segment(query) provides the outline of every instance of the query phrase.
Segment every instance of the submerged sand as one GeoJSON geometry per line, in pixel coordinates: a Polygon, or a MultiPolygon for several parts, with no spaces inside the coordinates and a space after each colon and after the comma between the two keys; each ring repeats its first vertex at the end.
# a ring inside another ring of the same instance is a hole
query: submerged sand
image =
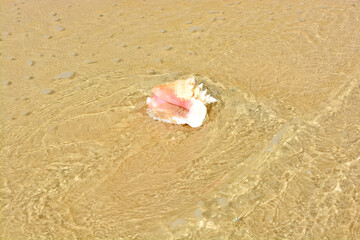
{"type": "Polygon", "coordinates": [[[359,3],[355,1],[219,1],[61,0],[46,0],[19,1],[2,0],[1,5],[1,162],[1,239],[360,239],[360,130],[360,46],[359,3]],[[197,129],[154,121],[146,113],[146,100],[153,86],[172,81],[195,73],[197,80],[204,83],[219,101],[212,106],[203,126],[197,129]]]}

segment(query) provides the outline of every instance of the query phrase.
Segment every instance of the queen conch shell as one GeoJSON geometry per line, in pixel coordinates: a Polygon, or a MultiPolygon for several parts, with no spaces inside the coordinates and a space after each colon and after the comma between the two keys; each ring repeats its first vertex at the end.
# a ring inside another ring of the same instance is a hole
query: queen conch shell
{"type": "Polygon", "coordinates": [[[183,80],[179,80],[166,84],[157,86],[152,89],[153,96],[147,98],[147,102],[148,106],[147,113],[154,119],[169,123],[182,124],[187,124],[194,128],[201,126],[206,116],[207,112],[206,104],[212,103],[217,101],[216,99],[207,93],[207,90],[202,90],[204,84],[196,85],[195,80],[193,76],[183,80]]]}

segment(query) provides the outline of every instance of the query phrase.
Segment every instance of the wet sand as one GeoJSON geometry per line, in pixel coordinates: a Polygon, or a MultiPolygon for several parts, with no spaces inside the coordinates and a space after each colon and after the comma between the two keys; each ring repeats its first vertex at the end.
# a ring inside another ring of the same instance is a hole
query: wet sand
{"type": "Polygon", "coordinates": [[[356,239],[360,238],[360,110],[360,4],[356,1],[295,1],[280,3],[276,1],[184,1],[47,0],[16,1],[2,0],[1,5],[1,31],[0,42],[1,76],[1,239],[356,239]],[[153,86],[172,81],[193,74],[220,101],[211,106],[203,126],[197,129],[155,121],[146,114],[146,100],[153,86]]]}

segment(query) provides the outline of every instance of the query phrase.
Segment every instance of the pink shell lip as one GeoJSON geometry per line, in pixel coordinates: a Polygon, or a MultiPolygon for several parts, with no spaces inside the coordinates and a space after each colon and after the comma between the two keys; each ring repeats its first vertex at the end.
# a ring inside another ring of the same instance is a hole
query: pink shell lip
{"type": "Polygon", "coordinates": [[[151,97],[149,102],[147,103],[149,104],[153,107],[157,107],[161,105],[162,104],[168,103],[155,95],[152,97],[151,97]]]}
{"type": "Polygon", "coordinates": [[[153,95],[152,97],[148,97],[147,102],[148,106],[147,113],[154,119],[166,122],[178,124],[187,124],[194,128],[201,126],[207,114],[207,109],[205,104],[218,101],[216,99],[206,93],[206,90],[202,90],[202,83],[199,86],[195,85],[195,77],[190,77],[184,80],[179,80],[166,84],[155,86],[151,91],[153,95]]]}
{"type": "Polygon", "coordinates": [[[161,99],[155,96],[151,97],[148,97],[147,100],[148,108],[146,111],[149,116],[153,119],[158,120],[164,122],[176,124],[187,124],[188,115],[189,111],[184,108],[174,105],[164,101],[161,99]]]}
{"type": "Polygon", "coordinates": [[[191,99],[182,99],[177,97],[174,92],[170,91],[166,89],[161,89],[161,87],[156,87],[152,90],[153,96],[159,99],[160,99],[165,102],[190,110],[192,103],[191,99]]]}
{"type": "Polygon", "coordinates": [[[188,110],[190,110],[190,109],[192,105],[192,98],[194,94],[195,86],[195,82],[192,77],[184,80],[177,80],[177,81],[162,85],[157,86],[153,88],[151,92],[152,92],[154,96],[156,96],[164,101],[177,106],[182,107],[188,110]]]}

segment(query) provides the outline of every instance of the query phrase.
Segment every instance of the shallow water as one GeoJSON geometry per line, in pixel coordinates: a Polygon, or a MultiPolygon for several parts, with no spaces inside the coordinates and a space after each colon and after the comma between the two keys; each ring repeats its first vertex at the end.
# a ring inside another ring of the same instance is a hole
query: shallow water
{"type": "Polygon", "coordinates": [[[360,157],[360,79],[360,48],[359,3],[355,1],[296,1],[281,4],[277,1],[117,1],[112,0],[16,1],[1,1],[1,53],[2,139],[1,238],[6,239],[80,239],[356,239],[360,238],[360,157]],[[197,81],[202,82],[219,101],[212,105],[203,126],[195,129],[152,120],[146,113],[146,99],[153,86],[175,80],[195,73],[197,81]],[[70,78],[57,79],[60,73],[73,72],[70,78]]]}

